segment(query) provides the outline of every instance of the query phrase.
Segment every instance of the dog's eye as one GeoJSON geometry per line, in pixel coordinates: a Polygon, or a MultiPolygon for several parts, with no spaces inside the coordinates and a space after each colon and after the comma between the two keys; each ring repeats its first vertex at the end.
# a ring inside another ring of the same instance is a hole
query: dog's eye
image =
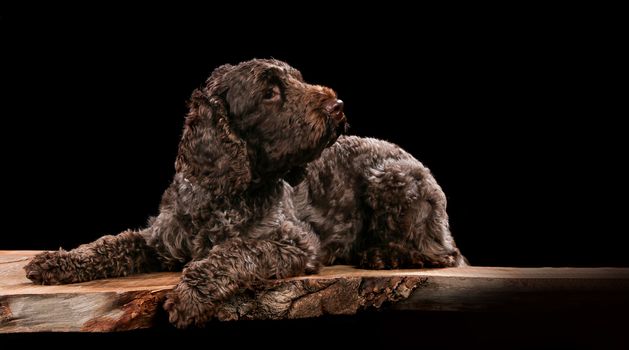
{"type": "Polygon", "coordinates": [[[277,100],[280,98],[281,94],[279,86],[276,85],[266,90],[263,96],[264,100],[272,101],[277,100]]]}

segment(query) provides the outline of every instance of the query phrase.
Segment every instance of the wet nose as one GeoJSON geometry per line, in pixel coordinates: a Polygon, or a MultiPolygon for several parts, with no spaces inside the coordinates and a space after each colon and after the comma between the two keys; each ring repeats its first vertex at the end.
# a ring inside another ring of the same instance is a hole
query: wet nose
{"type": "Polygon", "coordinates": [[[328,103],[325,107],[326,112],[333,118],[338,121],[342,120],[343,118],[343,108],[344,104],[342,100],[338,99],[332,101],[328,103]]]}

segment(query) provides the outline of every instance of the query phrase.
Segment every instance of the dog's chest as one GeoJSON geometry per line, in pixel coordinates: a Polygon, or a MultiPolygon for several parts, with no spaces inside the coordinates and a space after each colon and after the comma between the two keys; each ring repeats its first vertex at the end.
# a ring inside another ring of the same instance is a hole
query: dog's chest
{"type": "Polygon", "coordinates": [[[258,239],[268,237],[273,231],[277,230],[279,224],[284,216],[281,202],[274,205],[264,206],[234,206],[228,209],[213,209],[209,208],[205,211],[196,216],[195,225],[196,231],[213,245],[218,244],[226,240],[237,237],[258,239]]]}

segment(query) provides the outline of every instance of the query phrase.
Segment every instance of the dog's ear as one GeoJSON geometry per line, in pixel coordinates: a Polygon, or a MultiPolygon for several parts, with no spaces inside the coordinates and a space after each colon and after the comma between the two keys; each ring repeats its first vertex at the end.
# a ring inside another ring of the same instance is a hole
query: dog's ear
{"type": "MultiPolygon", "coordinates": [[[[226,104],[219,95],[207,95],[208,89],[200,90],[194,90],[189,105],[189,112],[186,118],[185,126],[176,161],[176,171],[183,174],[187,179],[210,189],[215,196],[228,196],[240,193],[248,188],[251,181],[251,169],[245,141],[232,131],[229,120],[229,115],[226,104]]],[[[216,84],[215,89],[220,86],[216,84]]]]}
{"type": "Polygon", "coordinates": [[[210,76],[206,81],[206,85],[204,89],[207,96],[224,96],[227,90],[227,85],[225,81],[226,73],[232,70],[233,66],[229,64],[225,64],[220,66],[213,71],[210,76]]]}

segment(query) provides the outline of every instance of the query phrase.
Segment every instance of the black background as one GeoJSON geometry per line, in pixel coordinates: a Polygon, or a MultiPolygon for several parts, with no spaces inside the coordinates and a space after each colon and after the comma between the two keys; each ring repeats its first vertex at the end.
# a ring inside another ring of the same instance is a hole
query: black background
{"type": "Polygon", "coordinates": [[[66,13],[6,15],[2,18],[5,94],[2,116],[3,132],[4,219],[7,227],[0,238],[1,249],[66,249],[124,229],[141,227],[149,216],[156,214],[161,194],[174,174],[173,164],[188,96],[220,64],[267,57],[284,60],[301,70],[306,80],[334,88],[344,100],[352,134],[381,138],[399,144],[430,168],[448,196],[452,230],[461,249],[473,265],[534,266],[580,266],[629,265],[622,243],[626,230],[620,224],[624,214],[624,129],[618,125],[622,114],[614,107],[620,98],[620,47],[613,41],[613,27],[585,21],[559,21],[551,17],[485,17],[445,14],[435,18],[422,14],[416,18],[404,9],[354,17],[355,23],[287,17],[248,17],[233,21],[192,9],[181,13],[165,11],[129,12],[87,11],[81,15],[66,13]]]}
{"type": "MultiPolygon", "coordinates": [[[[284,60],[301,70],[306,80],[334,88],[344,100],[352,134],[382,138],[399,144],[430,168],[448,196],[452,231],[461,250],[474,265],[515,266],[629,266],[629,254],[625,254],[626,130],[619,125],[626,114],[619,85],[626,84],[625,62],[615,22],[602,19],[596,13],[540,10],[533,13],[510,9],[449,9],[439,13],[420,9],[368,7],[350,13],[319,2],[292,15],[254,11],[246,16],[241,8],[206,10],[194,7],[180,12],[168,9],[118,10],[73,9],[0,15],[2,34],[2,218],[5,226],[0,235],[0,249],[68,249],[101,236],[143,226],[148,216],[156,214],[160,196],[170,181],[187,98],[219,64],[269,57],[284,60]]],[[[94,341],[112,343],[154,340],[174,346],[200,341],[212,347],[216,343],[290,345],[390,346],[401,343],[445,347],[465,345],[490,347],[594,346],[614,344],[624,338],[610,314],[577,314],[389,314],[276,323],[213,324],[207,331],[179,333],[169,328],[111,336],[18,335],[4,340],[58,342],[80,346],[94,341]]]]}

